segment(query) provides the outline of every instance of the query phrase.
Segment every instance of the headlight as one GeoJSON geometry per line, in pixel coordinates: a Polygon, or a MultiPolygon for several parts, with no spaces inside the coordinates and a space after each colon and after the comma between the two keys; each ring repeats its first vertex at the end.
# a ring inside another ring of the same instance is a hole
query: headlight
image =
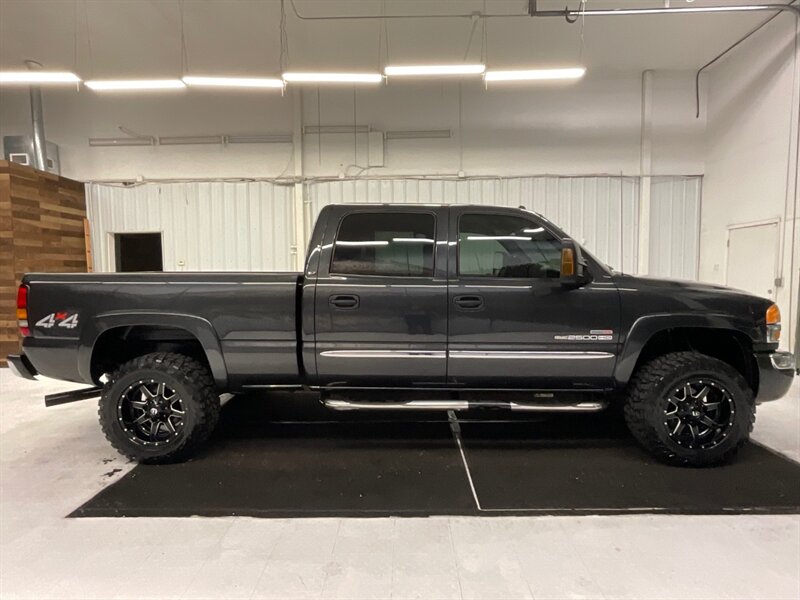
{"type": "Polygon", "coordinates": [[[766,317],[767,341],[775,343],[779,342],[781,333],[781,317],[779,308],[776,304],[772,304],[766,311],[766,317]]]}

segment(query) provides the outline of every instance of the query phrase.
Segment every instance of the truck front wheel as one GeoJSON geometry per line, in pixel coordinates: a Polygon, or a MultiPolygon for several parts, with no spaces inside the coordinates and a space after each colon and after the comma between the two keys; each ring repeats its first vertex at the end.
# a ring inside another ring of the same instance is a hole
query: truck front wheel
{"type": "Polygon", "coordinates": [[[208,439],[218,420],[220,404],[212,379],[206,367],[190,357],[173,353],[150,353],[136,358],[124,364],[110,376],[99,402],[99,418],[104,434],[115,449],[134,460],[147,463],[175,462],[188,458],[208,439]]]}
{"type": "Polygon", "coordinates": [[[624,412],[627,426],[639,444],[662,461],[679,466],[705,467],[728,462],[748,439],[755,420],[755,406],[753,392],[739,372],[723,361],[695,352],[676,352],[661,356],[647,363],[636,372],[629,385],[624,412]]]}

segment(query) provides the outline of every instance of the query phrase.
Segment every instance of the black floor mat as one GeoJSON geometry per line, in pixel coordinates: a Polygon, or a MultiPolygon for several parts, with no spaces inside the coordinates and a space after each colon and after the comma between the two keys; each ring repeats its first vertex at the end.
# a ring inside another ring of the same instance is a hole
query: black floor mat
{"type": "Polygon", "coordinates": [[[756,445],[748,445],[734,464],[714,469],[685,469],[663,466],[632,444],[619,420],[610,414],[548,417],[491,412],[459,416],[462,446],[481,508],[476,505],[462,456],[444,413],[335,413],[321,407],[312,394],[273,394],[237,397],[223,408],[219,429],[211,445],[197,458],[182,464],[159,466],[140,465],[72,513],[73,517],[232,515],[265,517],[483,515],[524,514],[590,514],[622,512],[656,512],[716,514],[735,512],[800,513],[800,466],[756,445]]]}
{"type": "Polygon", "coordinates": [[[697,514],[760,513],[800,513],[800,465],[751,442],[742,449],[733,463],[719,467],[699,469],[671,467],[657,461],[626,438],[593,439],[584,426],[580,433],[565,437],[563,431],[554,431],[545,423],[466,423],[461,425],[463,443],[476,493],[484,510],[553,513],[579,513],[656,512],[697,514]]]}

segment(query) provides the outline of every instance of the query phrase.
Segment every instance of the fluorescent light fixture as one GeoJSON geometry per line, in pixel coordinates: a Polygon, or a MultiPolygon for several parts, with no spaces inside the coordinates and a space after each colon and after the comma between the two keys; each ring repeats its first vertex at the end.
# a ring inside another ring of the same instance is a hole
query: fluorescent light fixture
{"type": "Polygon", "coordinates": [[[412,77],[443,76],[479,75],[485,72],[485,65],[481,64],[457,64],[455,65],[418,65],[396,66],[386,66],[384,72],[386,76],[408,76],[412,77]]]}
{"type": "Polygon", "coordinates": [[[378,240],[374,241],[348,241],[336,240],[336,245],[346,246],[361,247],[381,247],[389,245],[389,241],[382,241],[378,240]]]}
{"type": "Polygon", "coordinates": [[[343,73],[321,72],[286,72],[282,77],[284,81],[292,83],[342,83],[365,84],[375,84],[382,83],[383,79],[382,75],[378,73],[343,73]]]}
{"type": "Polygon", "coordinates": [[[586,69],[582,67],[578,68],[535,69],[523,70],[493,70],[487,71],[484,75],[484,81],[532,81],[555,80],[578,79],[584,76],[586,69]]]}
{"type": "Polygon", "coordinates": [[[89,138],[89,146],[97,147],[134,146],[154,146],[156,141],[155,138],[149,137],[120,137],[118,138],[89,138]]]}
{"type": "Polygon", "coordinates": [[[684,13],[736,12],[739,11],[749,11],[776,10],[775,3],[771,5],[739,5],[723,6],[689,7],[651,8],[623,9],[601,9],[571,10],[567,11],[570,16],[599,16],[622,15],[657,14],[684,13]]]}
{"type": "Polygon", "coordinates": [[[68,72],[34,71],[0,71],[0,84],[61,84],[78,83],[82,80],[74,73],[68,72]]]}
{"type": "Polygon", "coordinates": [[[193,76],[185,76],[182,80],[186,85],[195,86],[229,87],[238,88],[269,88],[282,89],[284,85],[283,80],[276,78],[251,78],[229,77],[193,76]]]}
{"type": "Polygon", "coordinates": [[[466,240],[473,241],[515,241],[519,240],[526,241],[530,241],[533,239],[530,237],[509,235],[505,236],[499,235],[501,236],[467,236],[466,240]]]}
{"type": "Polygon", "coordinates": [[[86,81],[85,85],[91,89],[97,91],[122,91],[145,90],[181,89],[186,87],[184,83],[180,80],[162,79],[158,80],[94,80],[86,81]]]}
{"type": "Polygon", "coordinates": [[[209,136],[177,136],[159,137],[158,140],[160,145],[184,145],[207,144],[223,144],[223,136],[217,135],[211,135],[209,136]]]}

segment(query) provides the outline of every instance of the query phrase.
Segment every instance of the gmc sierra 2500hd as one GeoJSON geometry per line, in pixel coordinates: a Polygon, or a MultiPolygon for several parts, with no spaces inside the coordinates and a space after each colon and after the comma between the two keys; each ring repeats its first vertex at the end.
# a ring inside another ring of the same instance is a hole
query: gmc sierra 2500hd
{"type": "Polygon", "coordinates": [[[92,389],[49,397],[49,405],[99,395],[99,418],[106,437],[119,452],[142,462],[174,461],[189,457],[215,428],[220,408],[219,393],[274,387],[318,389],[323,402],[332,409],[439,409],[501,408],[525,411],[598,411],[617,401],[624,403],[624,416],[636,441],[660,459],[676,465],[701,466],[727,462],[751,434],[757,402],[777,399],[788,391],[794,375],[794,356],[778,351],[780,312],[771,301],[720,286],[632,277],[611,271],[544,217],[521,209],[474,206],[331,205],[322,210],[311,238],[304,273],[27,274],[18,294],[18,319],[24,337],[23,354],[9,356],[10,365],[23,377],[45,376],[94,385],[92,389]]]}

